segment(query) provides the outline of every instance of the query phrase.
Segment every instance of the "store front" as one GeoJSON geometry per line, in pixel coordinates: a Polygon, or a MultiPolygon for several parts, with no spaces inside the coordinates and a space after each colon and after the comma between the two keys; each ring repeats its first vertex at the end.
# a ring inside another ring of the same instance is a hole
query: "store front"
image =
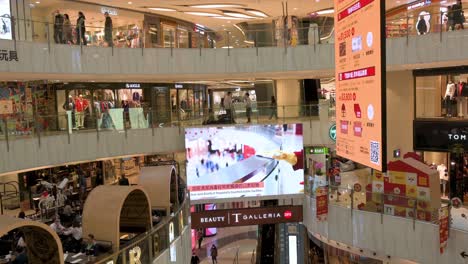
{"type": "Polygon", "coordinates": [[[414,127],[414,149],[421,152],[422,160],[428,165],[439,172],[441,193],[442,199],[450,199],[458,197],[468,206],[468,153],[466,150],[468,147],[468,122],[464,120],[440,120],[434,119],[432,120],[415,120],[413,125],[414,127]]]}
{"type": "Polygon", "coordinates": [[[421,0],[417,1],[409,1],[410,3],[396,7],[386,12],[386,17],[387,23],[386,25],[387,37],[402,37],[408,35],[421,35],[433,32],[448,31],[459,29],[462,26],[457,22],[453,22],[449,17],[463,16],[463,12],[455,11],[450,11],[451,9],[456,10],[460,10],[468,5],[467,1],[461,1],[462,5],[461,9],[457,4],[457,1],[425,0],[421,0]]]}
{"type": "Polygon", "coordinates": [[[173,84],[170,90],[171,114],[172,120],[186,120],[194,118],[199,118],[204,116],[204,108],[206,108],[207,99],[207,94],[206,85],[182,83],[173,84]]]}
{"type": "Polygon", "coordinates": [[[55,118],[53,118],[54,110],[55,95],[50,92],[50,86],[46,83],[42,81],[29,81],[27,82],[4,82],[0,83],[0,119],[4,121],[0,126],[0,134],[5,134],[7,131],[9,135],[26,135],[31,134],[33,130],[42,131],[46,130],[50,127],[55,127],[55,118]]]}

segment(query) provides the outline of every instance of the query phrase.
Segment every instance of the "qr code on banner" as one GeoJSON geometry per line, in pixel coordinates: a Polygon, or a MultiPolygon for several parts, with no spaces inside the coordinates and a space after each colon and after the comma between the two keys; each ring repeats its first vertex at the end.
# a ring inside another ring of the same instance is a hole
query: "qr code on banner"
{"type": "Polygon", "coordinates": [[[380,143],[375,141],[371,141],[370,144],[370,159],[371,163],[378,164],[376,165],[380,164],[380,143]]]}

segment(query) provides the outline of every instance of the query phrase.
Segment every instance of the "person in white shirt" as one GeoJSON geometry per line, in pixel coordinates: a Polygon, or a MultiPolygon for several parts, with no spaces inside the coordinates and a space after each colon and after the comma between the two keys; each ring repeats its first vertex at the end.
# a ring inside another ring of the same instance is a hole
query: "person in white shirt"
{"type": "Polygon", "coordinates": [[[81,250],[82,238],[82,228],[79,224],[75,222],[72,227],[69,228],[63,231],[63,235],[68,236],[72,235],[73,239],[67,240],[71,242],[70,243],[66,245],[72,252],[78,252],[81,250]]]}
{"type": "Polygon", "coordinates": [[[56,217],[54,221],[55,222],[51,224],[50,227],[53,230],[58,234],[61,235],[64,230],[65,229],[61,223],[59,217],[56,217]]]}
{"type": "Polygon", "coordinates": [[[251,101],[248,91],[246,94],[245,92],[245,96],[244,100],[246,108],[247,123],[251,123],[251,116],[252,110],[251,105],[251,101]]]}
{"type": "Polygon", "coordinates": [[[234,122],[234,118],[232,108],[232,93],[230,92],[228,92],[224,99],[224,105],[226,112],[227,115],[229,119],[233,124],[234,122]]]}

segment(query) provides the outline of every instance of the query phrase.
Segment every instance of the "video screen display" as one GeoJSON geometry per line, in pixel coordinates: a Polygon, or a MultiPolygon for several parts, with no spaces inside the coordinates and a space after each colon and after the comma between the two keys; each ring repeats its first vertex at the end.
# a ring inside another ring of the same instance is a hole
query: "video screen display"
{"type": "Polygon", "coordinates": [[[185,141],[187,161],[187,180],[192,200],[219,199],[243,197],[280,195],[297,194],[303,191],[304,174],[303,165],[303,133],[302,124],[285,124],[283,125],[258,125],[230,127],[220,127],[186,128],[185,133],[185,141]]]}
{"type": "Polygon", "coordinates": [[[12,38],[11,23],[10,4],[10,0],[0,0],[0,18],[1,22],[0,29],[0,39],[6,39],[11,40],[12,38]]]}

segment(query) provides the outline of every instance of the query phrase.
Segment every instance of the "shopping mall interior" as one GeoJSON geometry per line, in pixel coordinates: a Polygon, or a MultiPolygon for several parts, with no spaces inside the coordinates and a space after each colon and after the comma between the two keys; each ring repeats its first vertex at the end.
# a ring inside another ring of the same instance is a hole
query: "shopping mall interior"
{"type": "Polygon", "coordinates": [[[232,263],[237,264],[390,264],[468,264],[468,149],[468,59],[468,36],[465,31],[467,0],[333,0],[163,0],[157,1],[129,0],[0,0],[0,263],[25,264],[99,263],[106,264],[232,263]]]}

